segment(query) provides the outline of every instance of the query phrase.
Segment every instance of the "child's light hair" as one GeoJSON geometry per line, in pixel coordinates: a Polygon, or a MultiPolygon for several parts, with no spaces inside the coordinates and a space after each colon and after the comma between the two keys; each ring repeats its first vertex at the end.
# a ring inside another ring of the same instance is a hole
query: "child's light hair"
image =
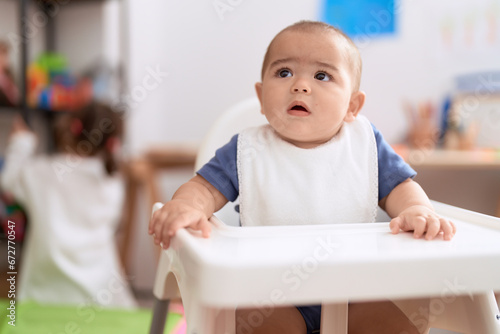
{"type": "Polygon", "coordinates": [[[269,58],[270,52],[275,41],[281,34],[291,31],[309,33],[330,33],[337,37],[339,42],[343,43],[346,58],[350,65],[353,78],[353,92],[359,91],[361,78],[362,66],[362,60],[358,48],[348,36],[339,29],[324,22],[303,20],[289,26],[278,33],[273,39],[269,45],[265,54],[261,74],[261,78],[263,78],[269,64],[269,58]]]}

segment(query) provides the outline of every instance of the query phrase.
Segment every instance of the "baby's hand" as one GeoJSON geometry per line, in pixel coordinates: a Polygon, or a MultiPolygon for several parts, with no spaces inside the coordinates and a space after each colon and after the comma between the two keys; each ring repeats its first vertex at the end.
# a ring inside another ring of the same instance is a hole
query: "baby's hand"
{"type": "Polygon", "coordinates": [[[444,240],[451,240],[456,232],[456,227],[451,221],[438,215],[431,209],[422,205],[416,205],[408,207],[404,210],[396,217],[391,220],[390,225],[391,232],[396,235],[400,230],[407,231],[414,231],[414,237],[419,238],[425,235],[425,239],[430,240],[434,239],[441,231],[443,234],[444,240]]]}
{"type": "Polygon", "coordinates": [[[150,222],[148,231],[149,235],[153,235],[155,244],[160,245],[165,249],[169,247],[171,238],[175,235],[176,231],[182,228],[189,227],[193,229],[202,231],[202,237],[208,238],[211,230],[210,224],[204,212],[195,208],[184,201],[173,199],[165,204],[162,208],[156,211],[153,215],[150,222]]]}

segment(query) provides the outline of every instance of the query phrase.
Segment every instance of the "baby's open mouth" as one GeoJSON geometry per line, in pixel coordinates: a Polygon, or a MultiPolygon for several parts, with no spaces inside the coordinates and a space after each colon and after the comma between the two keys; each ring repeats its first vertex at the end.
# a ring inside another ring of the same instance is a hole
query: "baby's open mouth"
{"type": "Polygon", "coordinates": [[[288,112],[289,114],[295,116],[308,116],[310,113],[306,107],[302,105],[298,104],[294,105],[288,110],[288,112]]]}
{"type": "Polygon", "coordinates": [[[305,107],[298,105],[295,106],[291,108],[293,109],[290,110],[296,110],[303,111],[307,112],[307,109],[305,107]]]}

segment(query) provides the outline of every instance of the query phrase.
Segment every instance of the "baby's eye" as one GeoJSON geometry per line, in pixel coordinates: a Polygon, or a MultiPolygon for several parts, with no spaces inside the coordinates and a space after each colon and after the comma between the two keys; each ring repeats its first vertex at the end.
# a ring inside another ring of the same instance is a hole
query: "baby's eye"
{"type": "Polygon", "coordinates": [[[319,72],[315,74],[314,78],[321,81],[330,81],[332,78],[328,73],[324,72],[319,72]]]}
{"type": "Polygon", "coordinates": [[[287,69],[281,69],[277,71],[277,75],[282,78],[289,77],[292,75],[291,71],[287,69]]]}

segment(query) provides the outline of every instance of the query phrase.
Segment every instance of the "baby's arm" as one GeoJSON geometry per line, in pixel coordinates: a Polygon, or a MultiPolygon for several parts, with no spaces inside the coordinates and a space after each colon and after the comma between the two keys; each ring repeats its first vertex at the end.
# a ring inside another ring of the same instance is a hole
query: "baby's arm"
{"type": "Polygon", "coordinates": [[[456,231],[455,225],[447,219],[443,218],[436,214],[426,194],[420,186],[411,179],[407,179],[396,187],[384,198],[380,201],[379,205],[393,218],[390,223],[391,232],[396,235],[400,230],[407,231],[414,231],[414,235],[417,239],[423,236],[428,240],[435,238],[441,232],[443,232],[445,240],[451,240],[456,231]]]}
{"type": "Polygon", "coordinates": [[[189,181],[181,186],[174,195],[171,201],[167,202],[163,207],[155,212],[149,224],[149,234],[153,234],[155,244],[161,244],[165,249],[169,247],[171,237],[173,237],[178,229],[188,227],[198,230],[202,232],[203,237],[209,237],[211,228],[208,219],[217,211],[225,205],[228,201],[223,194],[201,176],[197,175],[189,181]]]}

